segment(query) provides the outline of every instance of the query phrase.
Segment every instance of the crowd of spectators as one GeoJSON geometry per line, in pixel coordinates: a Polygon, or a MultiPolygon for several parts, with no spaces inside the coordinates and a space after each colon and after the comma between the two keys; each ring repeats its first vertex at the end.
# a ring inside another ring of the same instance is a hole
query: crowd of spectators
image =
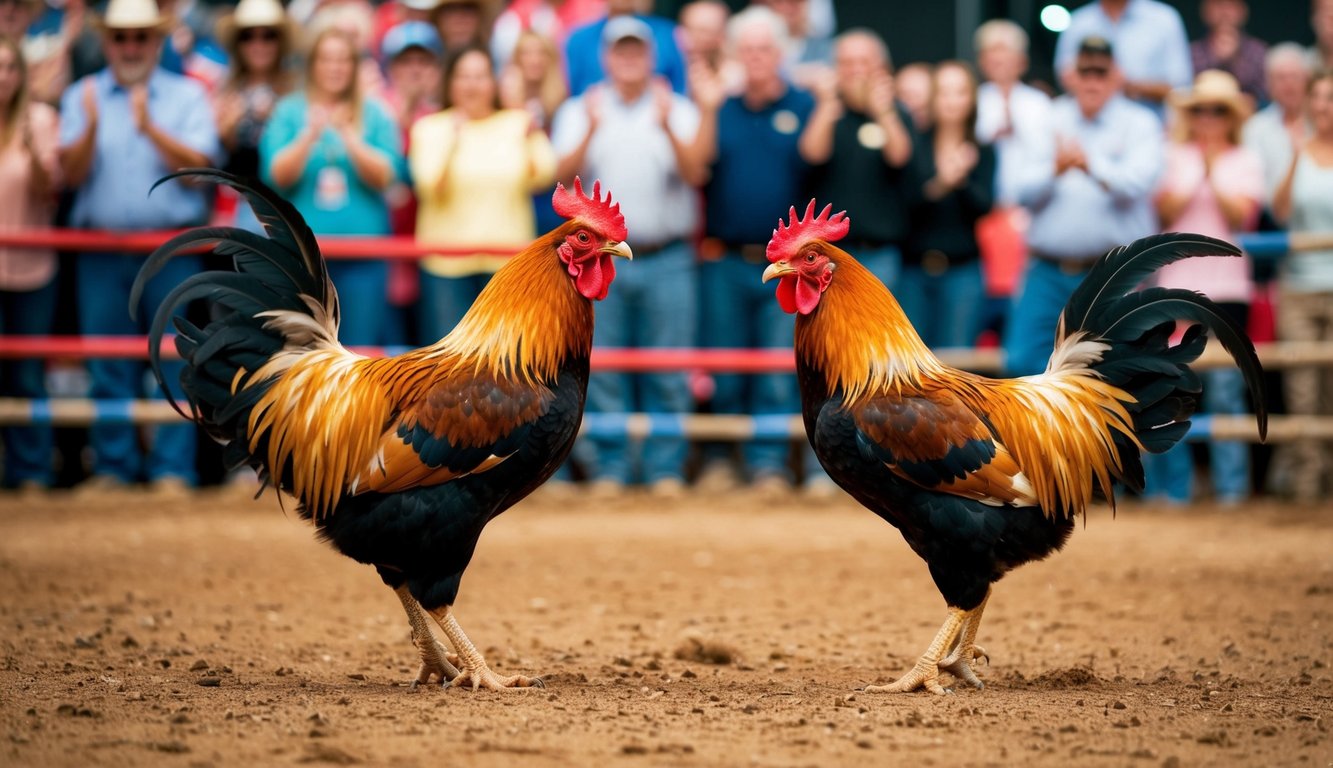
{"type": "MultiPolygon", "coordinates": [[[[926,342],[935,348],[1001,344],[1009,375],[1035,374],[1044,369],[1059,311],[1098,255],[1153,232],[1188,230],[1232,240],[1265,225],[1312,233],[1333,231],[1333,77],[1323,69],[1333,52],[1333,0],[1311,0],[1315,45],[1267,44],[1246,33],[1244,0],[1202,0],[1203,38],[1190,43],[1179,13],[1158,0],[1094,0],[1075,10],[1053,56],[1058,85],[1026,82],[1029,37],[1014,21],[992,19],[975,30],[974,60],[898,63],[875,30],[837,28],[831,0],[756,0],[739,10],[719,0],[689,1],[674,20],[653,14],[650,0],[330,0],[242,0],[234,7],[161,0],[111,0],[96,14],[81,1],[0,0],[0,227],[64,226],[153,231],[215,222],[259,231],[252,212],[228,192],[176,181],[140,194],[178,167],[211,166],[262,179],[293,203],[318,235],[414,235],[423,242],[484,253],[425,256],[417,265],[371,259],[330,261],[341,300],[343,342],[354,345],[430,343],[449,332],[504,260],[491,246],[521,247],[557,221],[549,202],[552,186],[577,176],[601,179],[622,205],[636,258],[596,313],[596,343],[612,347],[790,348],[793,326],[757,279],[777,216],[813,196],[848,211],[854,227],[844,245],[889,286],[926,342]]],[[[652,437],[639,447],[601,435],[579,446],[576,471],[599,494],[641,483],[661,498],[679,497],[691,480],[712,491],[746,484],[763,494],[832,492],[812,455],[778,439],[693,447],[680,438],[652,437]]],[[[198,259],[178,258],[148,283],[135,321],[124,310],[142,254],[82,253],[66,261],[74,306],[59,308],[57,255],[48,249],[0,247],[0,335],[49,335],[66,308],[83,334],[136,334],[170,288],[199,267],[198,259]]],[[[1333,250],[1286,255],[1271,283],[1246,260],[1199,260],[1162,272],[1159,284],[1201,290],[1262,335],[1267,311],[1281,339],[1333,342],[1333,250]]],[[[791,375],[715,375],[706,381],[678,373],[593,375],[587,407],[593,412],[788,414],[799,408],[791,375]]],[[[197,485],[194,428],[97,425],[90,430],[86,488],[97,490],[143,482],[168,495],[197,485]]],[[[27,426],[4,430],[4,486],[37,490],[54,485],[51,429],[27,426]]],[[[1330,445],[1297,441],[1271,472],[1278,490],[1305,501],[1328,491],[1330,445]]],[[[1208,443],[1211,497],[1228,504],[1244,500],[1256,485],[1248,444],[1208,443]]],[[[1148,463],[1149,494],[1175,504],[1195,499],[1193,451],[1183,446],[1148,463]]],[[[1333,370],[1297,367],[1284,373],[1287,411],[1311,415],[1333,412],[1333,370]]],[[[87,367],[90,398],[133,398],[148,394],[139,361],[94,359],[87,367]]],[[[0,396],[44,398],[48,373],[40,359],[0,362],[0,396]]],[[[1234,415],[1250,408],[1235,370],[1206,373],[1205,410],[1234,415]]]]}

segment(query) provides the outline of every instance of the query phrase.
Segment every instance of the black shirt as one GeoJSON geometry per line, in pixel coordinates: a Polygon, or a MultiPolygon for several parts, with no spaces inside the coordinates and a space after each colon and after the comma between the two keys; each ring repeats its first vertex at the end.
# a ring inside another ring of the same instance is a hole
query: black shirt
{"type": "MultiPolygon", "coordinates": [[[[885,137],[883,129],[868,115],[847,109],[834,128],[832,153],[828,161],[813,169],[812,184],[819,208],[832,203],[834,211],[846,210],[852,223],[848,244],[866,246],[903,245],[908,234],[907,185],[912,182],[911,160],[902,168],[894,168],[886,162],[882,150],[885,137]]],[[[914,156],[923,144],[912,126],[910,115],[901,103],[895,103],[896,111],[912,143],[914,156]]]]}
{"type": "Polygon", "coordinates": [[[984,144],[978,145],[978,159],[963,184],[938,200],[932,201],[925,198],[923,186],[936,174],[933,132],[927,132],[915,149],[912,161],[914,181],[911,190],[909,205],[911,226],[904,254],[904,264],[920,265],[926,251],[938,251],[947,256],[950,264],[966,263],[980,258],[975,232],[976,222],[991,210],[993,205],[996,168],[996,154],[992,145],[984,144]]]}

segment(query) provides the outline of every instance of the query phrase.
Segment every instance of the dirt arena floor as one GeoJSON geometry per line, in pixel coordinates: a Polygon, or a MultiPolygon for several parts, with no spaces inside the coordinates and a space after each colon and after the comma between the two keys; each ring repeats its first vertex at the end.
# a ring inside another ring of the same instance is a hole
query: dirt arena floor
{"type": "Polygon", "coordinates": [[[670,506],[631,496],[611,504],[534,498],[490,525],[465,580],[456,615],[499,673],[541,674],[547,689],[498,693],[406,687],[417,663],[400,606],[371,570],[335,554],[270,499],[258,503],[202,493],[188,504],[126,494],[89,501],[57,493],[38,500],[0,499],[0,727],[0,764],[15,766],[56,765],[734,766],[923,765],[1333,765],[1333,511],[1270,506],[1174,513],[1138,507],[1096,512],[1063,553],[1009,575],[991,599],[979,640],[991,655],[983,692],[964,688],[949,696],[865,694],[857,688],[891,679],[909,667],[943,620],[944,607],[922,564],[889,526],[850,503],[772,505],[738,497],[693,498],[670,506]]]}

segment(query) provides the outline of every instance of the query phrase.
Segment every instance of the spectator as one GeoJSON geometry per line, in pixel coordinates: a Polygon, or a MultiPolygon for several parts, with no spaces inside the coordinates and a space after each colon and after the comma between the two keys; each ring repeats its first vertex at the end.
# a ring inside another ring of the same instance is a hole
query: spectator
{"type": "MultiPolygon", "coordinates": [[[[383,41],[389,30],[401,24],[416,21],[430,24],[432,12],[436,4],[436,0],[386,0],[375,7],[373,17],[372,38],[371,47],[380,61],[384,60],[383,41]]],[[[433,30],[435,25],[431,24],[433,30]]]]}
{"type": "MultiPolygon", "coordinates": [[[[1165,167],[1155,202],[1163,231],[1192,232],[1235,242],[1237,233],[1254,231],[1264,195],[1262,163],[1256,154],[1240,145],[1241,128],[1252,107],[1233,76],[1217,69],[1199,73],[1191,90],[1173,94],[1173,137],[1167,148],[1165,167]]],[[[1154,276],[1157,286],[1197,290],[1216,302],[1240,327],[1247,327],[1253,288],[1250,258],[1213,257],[1192,259],[1165,266],[1154,276]]],[[[1191,446],[1180,442],[1164,454],[1144,455],[1147,497],[1164,496],[1169,503],[1184,504],[1192,500],[1193,463],[1191,446]]],[[[1232,506],[1247,499],[1250,489],[1249,445],[1239,441],[1213,441],[1209,445],[1212,484],[1216,501],[1232,506]]],[[[1239,370],[1231,366],[1200,372],[1204,382],[1204,410],[1211,414],[1237,415],[1248,412],[1244,382],[1239,370]]]]}
{"type": "Polygon", "coordinates": [[[814,166],[812,180],[816,199],[846,210],[856,224],[852,239],[842,244],[892,289],[901,268],[901,249],[907,235],[906,184],[910,183],[907,171],[914,147],[918,143],[907,108],[896,99],[888,50],[877,33],[859,28],[840,35],[835,42],[835,76],[820,79],[816,93],[816,107],[800,139],[801,157],[814,166]]]}
{"type": "MultiPolygon", "coordinates": [[[[618,275],[616,288],[598,305],[595,322],[596,344],[609,347],[689,347],[695,343],[696,303],[695,253],[687,240],[697,229],[697,203],[694,189],[705,173],[693,147],[700,116],[694,105],[653,77],[657,40],[652,27],[640,18],[620,14],[602,26],[606,80],[563,105],[557,113],[552,138],[560,160],[556,177],[568,181],[577,173],[585,179],[599,179],[617,196],[634,244],[636,264],[618,275]]],[[[685,373],[630,374],[594,374],[589,384],[588,410],[593,413],[621,413],[638,409],[662,415],[690,412],[693,403],[685,373]]],[[[682,438],[648,439],[642,453],[643,476],[655,495],[672,498],[681,494],[686,444],[682,438]]],[[[632,478],[625,438],[599,438],[592,441],[590,474],[598,494],[614,493],[632,478]]]]}
{"type": "Polygon", "coordinates": [[[1095,36],[1080,42],[1068,79],[1071,93],[1056,100],[1052,109],[1052,134],[1042,155],[1027,162],[1018,184],[1018,201],[1030,210],[1031,222],[1028,230],[1029,258],[1023,286],[1005,329],[1006,366],[1010,376],[1036,374],[1045,369],[1060,310],[1096,260],[1110,249],[1158,231],[1152,197],[1163,160],[1162,126],[1150,110],[1120,96],[1121,77],[1110,41],[1095,36]]]}
{"type": "Polygon", "coordinates": [[[931,105],[931,128],[923,137],[913,156],[916,180],[911,187],[910,227],[903,267],[895,297],[927,345],[933,348],[973,346],[978,335],[985,299],[976,230],[979,219],[991,210],[994,200],[996,161],[994,148],[976,140],[977,82],[969,66],[959,61],[948,61],[935,66],[931,105]]]}
{"type": "MultiPolygon", "coordinates": [[[[294,89],[295,78],[285,63],[292,51],[299,32],[277,0],[243,0],[232,13],[220,18],[215,32],[231,61],[231,67],[214,98],[219,137],[228,156],[222,169],[242,177],[257,177],[260,171],[259,141],[277,100],[294,89]]],[[[221,187],[218,192],[220,199],[226,199],[236,211],[236,225],[259,232],[259,224],[246,204],[229,187],[221,187]]]]}
{"type": "Polygon", "coordinates": [[[652,32],[654,73],[665,78],[676,93],[686,93],[686,73],[684,61],[676,42],[676,25],[669,20],[648,14],[653,4],[648,0],[606,0],[606,16],[576,29],[570,35],[566,44],[565,55],[569,88],[572,95],[578,96],[594,84],[604,80],[602,42],[605,27],[612,18],[629,15],[646,24],[652,32]]]}
{"type": "MultiPolygon", "coordinates": [[[[1063,81],[1067,79],[1081,41],[1094,36],[1108,40],[1116,52],[1116,65],[1124,80],[1122,88],[1124,95],[1152,109],[1159,119],[1165,116],[1164,101],[1173,88],[1188,87],[1193,74],[1185,28],[1179,13],[1172,7],[1158,0],[1093,0],[1073,13],[1068,27],[1061,33],[1057,42],[1055,69],[1063,81]]],[[[1072,90],[1071,84],[1065,82],[1066,90],[1072,90]]]]}
{"type": "Polygon", "coordinates": [[[368,0],[344,0],[337,2],[326,2],[320,5],[306,24],[306,40],[318,39],[328,29],[337,29],[354,44],[358,63],[358,89],[361,94],[377,94],[383,92],[383,74],[378,60],[372,53],[375,42],[373,35],[374,10],[368,0]]]}
{"type": "Polygon", "coordinates": [[[84,0],[67,0],[59,11],[52,9],[46,13],[53,17],[49,20],[43,15],[44,3],[40,0],[10,0],[0,4],[0,37],[20,41],[27,69],[27,94],[30,99],[50,104],[58,103],[62,92],[69,85],[71,68],[71,47],[83,31],[85,15],[84,0]]]}
{"type": "MultiPolygon", "coordinates": [[[[1287,223],[1292,233],[1333,231],[1333,73],[1322,71],[1311,79],[1307,103],[1314,135],[1296,153],[1274,195],[1273,210],[1278,219],[1287,223]]],[[[1310,250],[1288,254],[1281,266],[1279,281],[1278,334],[1283,341],[1333,343],[1333,250],[1310,250]]],[[[1330,486],[1328,479],[1333,468],[1333,446],[1327,440],[1303,439],[1292,443],[1291,491],[1299,502],[1323,501],[1330,486]]],[[[1326,367],[1299,367],[1284,371],[1286,406],[1293,416],[1333,416],[1333,369],[1326,367]]]]}
{"type": "Polygon", "coordinates": [[[812,30],[811,4],[809,0],[754,0],[758,4],[763,4],[772,9],[786,22],[789,42],[784,58],[784,68],[791,81],[799,86],[808,87],[833,61],[833,46],[831,31],[817,32],[812,30]]]}
{"type": "MultiPolygon", "coordinates": [[[[357,74],[360,62],[356,40],[337,27],[327,28],[314,39],[307,59],[305,88],[279,100],[259,145],[263,179],[291,201],[315,233],[338,235],[388,235],[391,229],[384,193],[401,174],[401,143],[397,123],[377,101],[363,98],[357,74]]],[[[340,340],[349,345],[382,344],[387,321],[386,303],[387,263],[375,259],[334,259],[328,264],[329,275],[339,292],[341,311],[340,340]]]]}
{"type": "Polygon", "coordinates": [[[1203,0],[1199,13],[1208,31],[1204,37],[1190,44],[1193,71],[1200,72],[1211,69],[1224,71],[1235,77],[1244,93],[1250,98],[1252,106],[1267,102],[1265,83],[1264,64],[1268,46],[1264,42],[1245,33],[1244,27],[1248,18],[1248,4],[1243,0],[1203,0]]]}
{"type": "Polygon", "coordinates": [[[1311,71],[1316,72],[1333,67],[1333,0],[1312,0],[1311,26],[1316,42],[1308,49],[1311,71]]]}
{"type": "Polygon", "coordinates": [[[553,43],[558,51],[562,50],[571,31],[598,18],[605,10],[605,0],[510,0],[505,9],[498,15],[492,29],[490,42],[493,59],[497,62],[506,62],[512,59],[521,36],[527,32],[534,32],[553,43]]]}
{"type": "Polygon", "coordinates": [[[976,133],[980,142],[994,144],[997,156],[996,196],[1000,205],[1011,206],[1016,203],[1015,176],[1023,167],[1025,157],[1040,153],[1040,144],[1050,137],[1051,100],[1045,93],[1023,82],[1022,78],[1028,67],[1028,36],[1021,26],[1007,20],[992,20],[981,25],[975,33],[974,42],[979,68],[986,81],[978,88],[976,133]]]}
{"type": "MultiPolygon", "coordinates": [[[[734,17],[728,25],[728,44],[744,75],[741,94],[727,98],[723,80],[702,59],[691,66],[692,87],[701,111],[699,142],[711,171],[706,191],[706,233],[700,275],[702,290],[701,340],[706,347],[790,349],[794,327],[773,300],[771,287],[754,280],[756,272],[766,264],[765,247],[774,227],[774,214],[807,196],[804,181],[807,168],[798,151],[799,136],[813,109],[813,98],[787,83],[782,73],[782,59],[786,46],[786,26],[780,16],[763,7],[752,6],[734,17]]],[[[799,396],[793,375],[771,373],[754,375],[716,375],[712,406],[717,413],[781,414],[799,411],[799,396]]],[[[793,479],[788,465],[789,444],[787,440],[755,440],[742,447],[753,486],[764,495],[776,497],[790,491],[793,479]]],[[[713,492],[734,486],[736,477],[722,456],[710,450],[699,484],[713,492]]]]}
{"type": "Polygon", "coordinates": [[[895,91],[899,99],[911,116],[914,129],[919,133],[928,130],[930,126],[933,74],[932,65],[921,62],[914,62],[903,66],[898,72],[894,80],[895,91]]]}
{"type": "MultiPolygon", "coordinates": [[[[59,184],[57,115],[49,105],[30,99],[27,66],[17,38],[0,38],[0,230],[50,226],[54,213],[54,194],[59,184]]],[[[0,247],[0,335],[49,335],[54,328],[56,303],[56,257],[53,249],[0,247]]],[[[49,426],[13,427],[3,428],[4,487],[38,491],[52,485],[52,431],[49,426]]],[[[0,361],[0,396],[34,399],[46,397],[44,360],[38,359],[0,361]]]]}
{"type": "Polygon", "coordinates": [[[1295,150],[1303,146],[1311,134],[1310,122],[1305,108],[1307,89],[1311,74],[1308,56],[1302,47],[1294,43],[1281,43],[1269,49],[1265,63],[1266,86],[1273,102],[1248,119],[1244,129],[1243,143],[1260,157],[1265,175],[1265,203],[1270,206],[1274,192],[1290,167],[1295,150]]]}
{"type": "Polygon", "coordinates": [[[728,53],[726,44],[726,29],[731,12],[727,4],[719,0],[695,0],[681,7],[679,18],[679,45],[686,62],[687,70],[702,62],[714,75],[719,77],[727,95],[734,95],[740,91],[744,77],[741,65],[728,53]]]}
{"type": "MultiPolygon", "coordinates": [[[[146,194],[162,176],[183,167],[213,166],[221,154],[214,118],[206,93],[198,83],[157,67],[169,20],[151,0],[112,0],[98,26],[108,67],[71,85],[62,98],[60,138],[62,172],[74,195],[70,220],[71,226],[125,231],[169,229],[206,223],[209,211],[206,189],[171,181],[146,194]]],[[[169,291],[200,269],[197,257],[180,257],[169,261],[147,285],[134,322],[126,312],[125,301],[144,258],[120,253],[91,252],[79,257],[77,268],[80,333],[126,335],[146,332],[146,323],[169,291]]],[[[94,455],[93,476],[84,486],[95,492],[137,481],[142,471],[157,490],[166,495],[182,493],[196,482],[194,426],[186,424],[158,428],[145,466],[132,425],[95,425],[89,432],[94,455]]],[[[89,363],[92,398],[135,398],[143,383],[143,365],[129,360],[94,360],[89,363]]],[[[179,400],[179,363],[165,362],[164,377],[179,400]]]]}
{"type": "Polygon", "coordinates": [[[422,21],[408,21],[394,27],[387,32],[382,42],[381,49],[386,77],[385,88],[380,97],[396,119],[400,129],[405,135],[417,119],[440,110],[439,94],[441,89],[443,46],[434,27],[422,21]]]}
{"type": "Polygon", "coordinates": [[[485,0],[438,0],[431,15],[444,47],[446,57],[450,57],[459,51],[476,46],[483,46],[487,44],[491,27],[490,4],[485,0]]]}
{"type": "Polygon", "coordinates": [[[551,41],[537,32],[530,30],[521,33],[513,49],[513,56],[503,67],[500,83],[500,102],[505,108],[527,110],[540,130],[549,131],[555,112],[569,95],[561,72],[558,52],[551,41]]]}
{"type": "MultiPolygon", "coordinates": [[[[446,69],[445,111],[420,119],[412,128],[410,167],[419,202],[417,239],[459,246],[490,244],[522,249],[536,236],[531,194],[552,184],[556,161],[549,140],[525,109],[499,109],[494,68],[487,48],[471,47],[455,53],[446,69]]],[[[421,338],[428,342],[440,339],[454,327],[507,257],[480,254],[464,257],[429,256],[422,261],[421,338]]]]}

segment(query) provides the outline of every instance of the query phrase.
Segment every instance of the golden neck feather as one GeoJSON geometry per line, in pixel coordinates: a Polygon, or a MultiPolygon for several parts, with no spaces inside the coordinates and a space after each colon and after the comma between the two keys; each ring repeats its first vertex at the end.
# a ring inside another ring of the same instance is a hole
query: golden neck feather
{"type": "Polygon", "coordinates": [[[796,349],[798,357],[826,375],[829,392],[842,391],[844,400],[850,404],[866,394],[907,385],[918,388],[923,374],[938,373],[944,369],[918,335],[898,303],[876,276],[839,248],[824,244],[823,250],[832,256],[836,269],[814,312],[798,317],[796,327],[796,349]]]}
{"type": "Polygon", "coordinates": [[[486,366],[497,376],[517,375],[531,381],[549,382],[555,379],[563,362],[571,356],[588,356],[591,351],[593,316],[592,302],[579,294],[555,251],[564,238],[563,226],[540,238],[510,260],[493,276],[476,301],[452,332],[438,342],[422,350],[427,355],[443,354],[457,357],[458,365],[486,366]]]}

